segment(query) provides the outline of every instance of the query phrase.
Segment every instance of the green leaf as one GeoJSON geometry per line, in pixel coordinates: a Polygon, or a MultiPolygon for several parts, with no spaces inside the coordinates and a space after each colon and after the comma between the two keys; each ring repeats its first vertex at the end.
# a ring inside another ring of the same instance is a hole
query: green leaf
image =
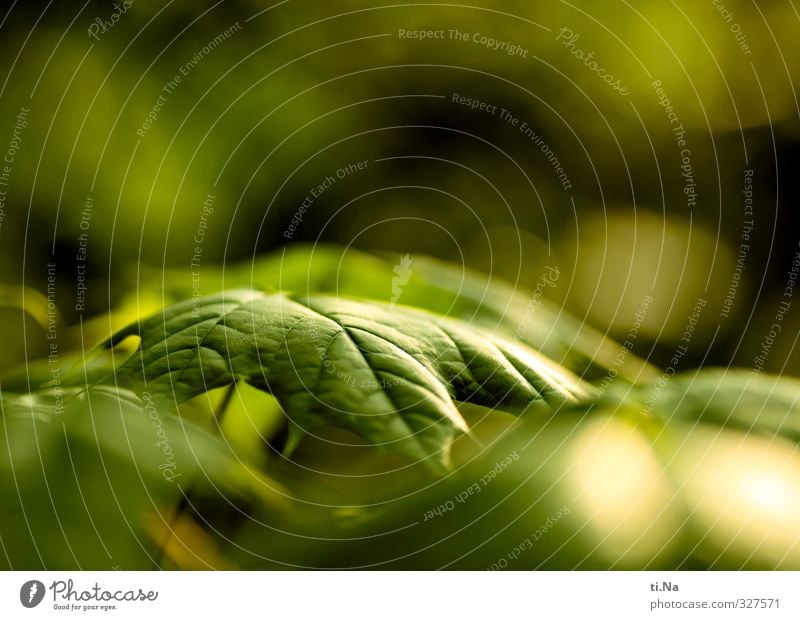
{"type": "MultiPolygon", "coordinates": [[[[524,288],[513,286],[498,278],[424,256],[415,256],[410,270],[411,274],[397,302],[462,320],[525,343],[587,380],[603,380],[612,368],[616,377],[628,382],[636,382],[657,378],[658,372],[654,367],[583,321],[566,312],[558,305],[524,288]]],[[[228,288],[245,287],[276,291],[291,291],[305,295],[330,294],[351,298],[364,298],[388,302],[392,297],[393,269],[399,258],[389,259],[334,245],[307,245],[297,244],[246,263],[222,267],[204,266],[202,273],[202,293],[209,294],[228,288]]],[[[144,271],[144,280],[162,283],[166,303],[182,300],[197,292],[191,272],[184,269],[144,271]]],[[[528,269],[544,271],[545,265],[531,265],[528,269]]],[[[137,264],[135,277],[141,277],[142,266],[137,264]]]]}
{"type": "Polygon", "coordinates": [[[373,302],[358,302],[329,297],[298,297],[246,290],[230,292],[177,304],[116,334],[108,344],[115,344],[132,335],[141,336],[140,351],[119,367],[117,380],[158,397],[182,402],[208,390],[241,381],[275,395],[290,420],[290,448],[315,428],[328,425],[350,430],[382,449],[400,452],[437,468],[449,465],[449,446],[456,433],[469,431],[453,400],[457,400],[518,411],[537,401],[554,408],[587,394],[582,382],[537,352],[457,321],[414,309],[373,302]]]}

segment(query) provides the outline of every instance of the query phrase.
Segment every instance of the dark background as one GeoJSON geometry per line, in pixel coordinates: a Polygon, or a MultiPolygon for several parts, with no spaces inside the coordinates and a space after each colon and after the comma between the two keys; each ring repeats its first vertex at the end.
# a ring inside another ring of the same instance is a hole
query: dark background
{"type": "MultiPolygon", "coordinates": [[[[699,297],[707,301],[683,365],[752,365],[775,318],[798,245],[798,100],[794,84],[800,50],[795,32],[800,18],[790,2],[727,2],[730,22],[710,3],[477,2],[471,7],[381,2],[287,2],[246,21],[270,5],[258,2],[154,3],[138,0],[96,41],[86,31],[96,19],[109,20],[118,9],[111,3],[19,3],[6,9],[0,29],[0,149],[4,150],[22,105],[31,109],[14,159],[0,234],[0,278],[11,301],[23,290],[46,293],[47,263],[56,263],[59,312],[70,325],[117,307],[134,288],[158,291],[158,279],[143,281],[137,267],[189,269],[206,194],[216,195],[202,247],[202,264],[245,262],[293,242],[329,242],[398,255],[432,255],[497,275],[521,287],[534,288],[547,266],[557,266],[563,274],[547,294],[598,328],[623,339],[644,296],[654,297],[634,350],[662,366],[669,363],[699,297]],[[572,185],[566,192],[543,152],[507,121],[451,102],[454,92],[506,109],[537,132],[560,161],[572,185]],[[679,147],[651,82],[660,80],[686,132],[698,201],[687,206],[679,147]],[[729,318],[720,315],[736,266],[744,219],[744,170],[753,169],[754,227],[729,318]],[[165,85],[207,44],[238,21],[242,27],[202,57],[166,101],[144,137],[136,135],[165,85]],[[338,180],[310,206],[289,240],[284,234],[310,190],[348,163],[364,160],[367,169],[338,180]],[[561,27],[580,35],[573,48],[589,53],[631,92],[621,97],[556,38],[561,27]],[[78,237],[87,232],[88,304],[83,312],[75,309],[78,237]],[[400,39],[397,30],[459,30],[470,34],[470,41],[400,39]],[[471,41],[475,32],[528,49],[525,59],[471,41]],[[81,229],[81,213],[90,194],[95,202],[88,230],[81,229]],[[752,53],[745,54],[730,29],[739,26],[752,53]]],[[[46,352],[38,327],[10,304],[4,308],[2,366],[8,368],[46,352]]],[[[792,306],[766,361],[766,370],[797,374],[798,310],[792,306]]]]}

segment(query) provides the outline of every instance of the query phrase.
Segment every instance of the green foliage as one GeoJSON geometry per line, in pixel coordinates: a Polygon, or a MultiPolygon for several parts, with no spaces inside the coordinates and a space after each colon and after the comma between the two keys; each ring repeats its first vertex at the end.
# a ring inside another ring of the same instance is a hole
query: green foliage
{"type": "MultiPolygon", "coordinates": [[[[129,323],[94,351],[64,350],[57,361],[43,359],[1,377],[0,411],[5,448],[0,454],[2,565],[15,568],[270,568],[301,567],[482,568],[797,568],[800,564],[800,483],[798,382],[724,368],[665,376],[631,354],[619,365],[620,347],[544,301],[531,309],[531,295],[479,274],[420,257],[400,294],[392,303],[393,260],[332,248],[297,248],[244,265],[203,272],[204,295],[196,297],[184,272],[164,273],[165,307],[153,316],[130,321],[137,307],[152,307],[143,297],[126,299],[104,325],[129,323]]],[[[101,339],[101,325],[87,322],[83,329],[101,339]]]]}
{"type": "Polygon", "coordinates": [[[519,410],[542,401],[554,408],[588,393],[577,378],[532,350],[470,327],[463,322],[404,307],[326,297],[305,298],[251,291],[233,291],[170,306],[154,317],[119,332],[111,340],[118,342],[132,335],[141,336],[141,352],[122,364],[115,379],[181,403],[211,389],[242,381],[275,395],[290,420],[290,452],[305,433],[327,424],[351,430],[373,444],[445,467],[449,461],[448,450],[456,432],[469,430],[453,400],[519,410]]]}

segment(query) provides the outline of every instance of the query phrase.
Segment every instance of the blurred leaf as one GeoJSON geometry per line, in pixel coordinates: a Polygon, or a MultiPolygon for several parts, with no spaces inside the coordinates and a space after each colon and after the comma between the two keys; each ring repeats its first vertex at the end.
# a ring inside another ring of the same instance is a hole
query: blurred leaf
{"type": "Polygon", "coordinates": [[[214,540],[192,519],[185,515],[181,515],[170,524],[166,524],[157,519],[152,519],[148,526],[149,533],[153,539],[166,541],[163,550],[166,557],[180,570],[237,570],[237,566],[223,554],[214,540]]]}
{"type": "Polygon", "coordinates": [[[55,325],[61,322],[61,316],[56,307],[53,303],[50,311],[47,297],[35,290],[29,288],[4,284],[0,284],[0,307],[21,309],[34,319],[45,331],[48,327],[48,320],[52,320],[55,325]]]}
{"type": "Polygon", "coordinates": [[[5,556],[0,556],[0,563],[6,567],[81,568],[151,568],[157,563],[160,542],[149,539],[148,523],[169,519],[171,508],[191,485],[194,492],[222,503],[247,501],[260,511],[283,511],[290,505],[290,496],[280,485],[236,460],[222,441],[201,428],[172,415],[165,415],[129,391],[99,386],[86,392],[73,389],[22,395],[0,394],[0,437],[5,447],[0,453],[0,492],[5,499],[0,521],[5,556]]]}
{"type": "Polygon", "coordinates": [[[800,444],[800,381],[786,377],[754,373],[748,370],[734,369],[714,369],[679,375],[660,400],[659,405],[672,416],[709,422],[717,425],[735,427],[747,432],[761,434],[769,437],[781,435],[800,444]]]}
{"type": "Polygon", "coordinates": [[[800,443],[800,381],[791,378],[755,373],[748,370],[719,368],[678,374],[666,381],[662,380],[611,390],[593,406],[604,409],[614,408],[636,415],[644,415],[664,420],[682,419],[733,428],[770,437],[780,435],[800,443]]]}

